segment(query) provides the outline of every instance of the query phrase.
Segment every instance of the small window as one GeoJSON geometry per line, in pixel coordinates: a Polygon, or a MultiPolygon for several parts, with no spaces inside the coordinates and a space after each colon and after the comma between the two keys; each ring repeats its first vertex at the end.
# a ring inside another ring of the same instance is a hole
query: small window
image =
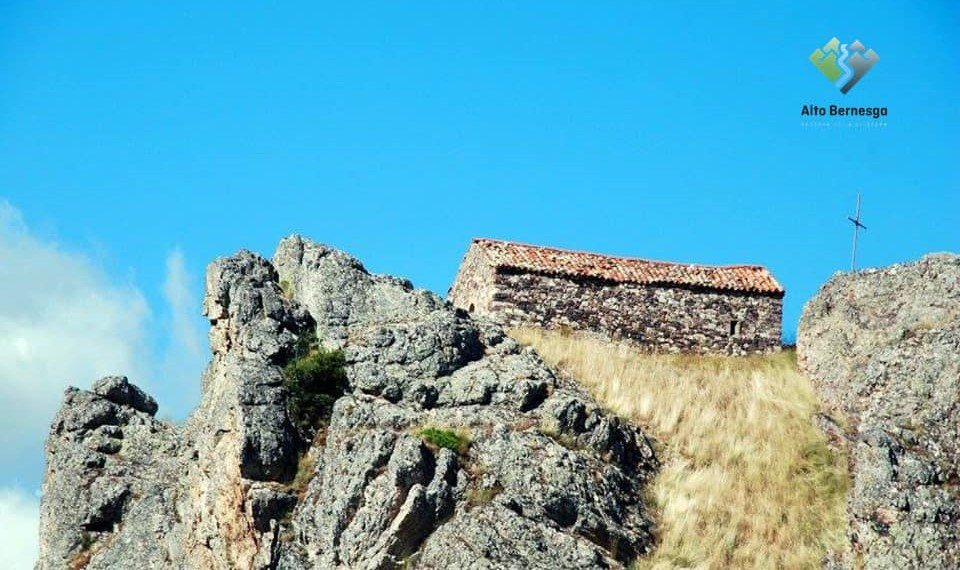
{"type": "Polygon", "coordinates": [[[475,306],[472,302],[469,306],[468,310],[470,313],[474,313],[475,309],[475,306]]]}
{"type": "Polygon", "coordinates": [[[729,326],[729,336],[733,337],[736,336],[740,336],[742,331],[742,322],[739,320],[731,320],[729,326]]]}

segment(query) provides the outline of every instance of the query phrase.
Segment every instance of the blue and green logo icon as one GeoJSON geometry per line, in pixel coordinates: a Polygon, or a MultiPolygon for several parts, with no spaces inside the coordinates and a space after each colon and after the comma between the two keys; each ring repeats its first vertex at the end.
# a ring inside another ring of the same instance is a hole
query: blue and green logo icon
{"type": "Polygon", "coordinates": [[[809,57],[810,61],[845,95],[874,65],[880,58],[872,48],[868,49],[857,39],[851,44],[842,43],[834,36],[824,47],[815,49],[809,57]]]}

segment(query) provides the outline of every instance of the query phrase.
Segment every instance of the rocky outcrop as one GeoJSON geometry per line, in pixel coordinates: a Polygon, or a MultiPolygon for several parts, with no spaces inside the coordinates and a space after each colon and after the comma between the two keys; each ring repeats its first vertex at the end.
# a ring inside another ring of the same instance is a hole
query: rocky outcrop
{"type": "Polygon", "coordinates": [[[833,409],[848,438],[853,482],[848,508],[852,551],[840,566],[879,569],[960,567],[960,255],[929,255],[918,262],[834,276],[806,306],[798,330],[798,353],[800,365],[812,378],[823,399],[833,409]]]}
{"type": "Polygon", "coordinates": [[[639,430],[602,411],[587,395],[546,366],[532,350],[522,348],[494,324],[475,321],[443,300],[402,280],[369,274],[358,261],[341,252],[294,236],[282,241],[272,263],[248,251],[213,262],[208,269],[204,309],[211,322],[212,361],[204,375],[201,403],[182,427],[155,421],[156,402],[122,377],[103,379],[90,392],[70,389],[51,428],[43,493],[40,569],[208,568],[620,568],[652,547],[652,525],[640,495],[657,464],[649,443],[639,430]],[[312,441],[303,441],[290,420],[282,371],[303,339],[315,333],[325,347],[344,351],[349,388],[336,402],[329,423],[312,441]],[[457,449],[437,445],[421,434],[426,427],[457,433],[462,443],[457,449]]]}
{"type": "MultiPolygon", "coordinates": [[[[152,399],[122,377],[111,377],[95,382],[92,392],[67,389],[62,406],[51,426],[51,433],[46,445],[47,467],[41,506],[41,536],[39,568],[79,568],[91,555],[101,552],[108,541],[113,542],[125,519],[139,518],[143,534],[164,533],[172,526],[173,518],[161,521],[165,514],[172,515],[173,510],[168,495],[162,492],[166,479],[175,477],[165,456],[178,450],[178,434],[170,427],[152,418],[158,406],[152,399]]],[[[148,558],[151,544],[143,546],[145,558],[131,551],[131,566],[148,558]]]]}

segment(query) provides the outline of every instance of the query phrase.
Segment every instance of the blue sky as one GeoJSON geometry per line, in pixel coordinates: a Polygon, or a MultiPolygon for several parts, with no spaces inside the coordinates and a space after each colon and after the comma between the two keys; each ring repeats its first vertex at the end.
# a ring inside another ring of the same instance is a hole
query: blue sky
{"type": "MultiPolygon", "coordinates": [[[[278,9],[247,3],[91,3],[3,2],[0,10],[0,198],[6,201],[9,255],[0,271],[7,287],[46,291],[39,281],[58,272],[22,273],[14,252],[38,249],[90,271],[81,283],[120,303],[115,323],[137,341],[101,365],[130,363],[172,418],[182,418],[194,400],[205,355],[205,324],[198,314],[204,266],[211,259],[246,247],[270,255],[280,238],[296,231],[353,253],[373,271],[399,274],[443,295],[471,236],[484,236],[639,257],[705,263],[767,264],[786,287],[784,334],[792,339],[802,305],[834,271],[848,269],[855,192],[863,192],[866,231],[859,256],[865,267],[910,260],[930,251],[960,250],[960,200],[958,196],[960,5],[954,2],[773,3],[641,2],[449,2],[304,4],[278,9]],[[858,38],[881,56],[878,65],[844,97],[806,59],[834,35],[849,43],[858,38]],[[889,107],[885,127],[810,127],[799,114],[803,104],[889,107]]],[[[4,463],[0,484],[35,489],[43,456],[37,446],[31,458],[4,463]]],[[[77,375],[58,371],[43,411],[53,413],[63,382],[88,386],[98,366],[77,366],[77,375]]],[[[23,436],[26,450],[44,437],[33,430],[23,436]]]]}

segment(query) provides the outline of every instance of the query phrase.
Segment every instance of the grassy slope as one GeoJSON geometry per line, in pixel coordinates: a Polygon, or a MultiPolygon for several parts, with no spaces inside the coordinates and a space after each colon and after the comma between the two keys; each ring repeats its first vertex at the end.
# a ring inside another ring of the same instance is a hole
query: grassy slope
{"type": "Polygon", "coordinates": [[[520,341],[534,346],[548,363],[559,366],[577,378],[606,408],[635,421],[660,442],[659,453],[664,466],[649,490],[658,521],[658,546],[652,554],[638,561],[637,568],[815,568],[824,555],[843,542],[845,493],[848,486],[845,459],[834,455],[811,420],[820,407],[808,381],[797,371],[793,352],[751,357],[701,357],[646,354],[630,347],[588,339],[521,329],[512,333],[520,341]]]}

